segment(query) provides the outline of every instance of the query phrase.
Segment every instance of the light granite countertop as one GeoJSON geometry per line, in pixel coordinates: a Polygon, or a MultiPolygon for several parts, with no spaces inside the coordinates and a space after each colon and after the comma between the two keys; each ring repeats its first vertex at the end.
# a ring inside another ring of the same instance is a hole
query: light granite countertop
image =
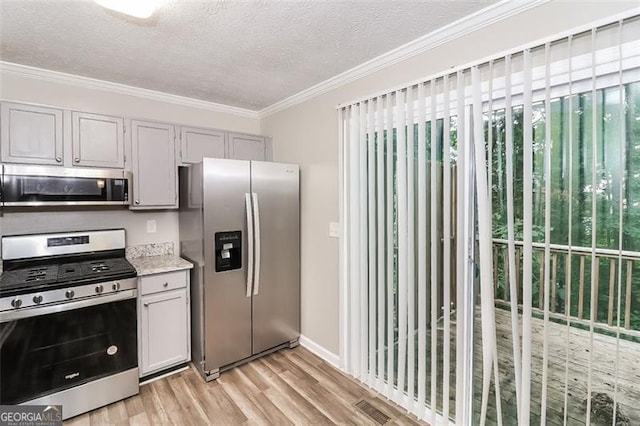
{"type": "Polygon", "coordinates": [[[133,258],[128,258],[128,260],[136,269],[138,276],[142,276],[160,273],[189,269],[193,268],[193,264],[176,255],[158,255],[156,256],[149,256],[133,258]]]}

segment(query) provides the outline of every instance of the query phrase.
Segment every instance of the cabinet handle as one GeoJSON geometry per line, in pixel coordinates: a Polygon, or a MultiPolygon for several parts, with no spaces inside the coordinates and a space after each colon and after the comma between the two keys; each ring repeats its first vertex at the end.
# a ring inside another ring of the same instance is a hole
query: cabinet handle
{"type": "Polygon", "coordinates": [[[135,200],[135,204],[140,204],[140,201],[139,200],[135,200]]]}
{"type": "Polygon", "coordinates": [[[163,287],[166,287],[164,288],[168,287],[168,282],[165,282],[163,285],[163,287]]]}
{"type": "Polygon", "coordinates": [[[77,157],[73,160],[77,163],[81,162],[79,161],[81,160],[77,157]]]}
{"type": "Polygon", "coordinates": [[[148,302],[144,302],[143,304],[146,308],[147,306],[148,308],[149,304],[148,302]]]}
{"type": "Polygon", "coordinates": [[[56,162],[60,163],[62,162],[62,158],[61,157],[57,157],[55,158],[56,162]]]}

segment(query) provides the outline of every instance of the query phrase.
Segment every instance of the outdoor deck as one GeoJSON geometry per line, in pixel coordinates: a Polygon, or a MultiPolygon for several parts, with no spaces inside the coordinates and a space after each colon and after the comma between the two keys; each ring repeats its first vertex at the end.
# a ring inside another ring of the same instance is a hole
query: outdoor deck
{"type": "MultiPolygon", "coordinates": [[[[548,322],[549,351],[546,425],[564,425],[566,350],[569,349],[567,411],[567,425],[586,425],[586,412],[584,403],[587,397],[589,365],[592,364],[591,379],[592,395],[597,392],[605,393],[613,398],[615,392],[620,411],[629,418],[629,426],[640,425],[640,344],[620,339],[619,348],[614,337],[593,333],[593,356],[591,357],[590,331],[571,327],[567,338],[567,325],[548,322]],[[616,373],[616,356],[618,356],[618,369],[616,373]],[[617,380],[617,392],[613,391],[617,380]]],[[[511,314],[507,310],[496,308],[496,327],[498,346],[503,425],[508,426],[516,424],[516,397],[512,345],[511,314]]],[[[531,403],[531,425],[541,425],[540,417],[542,388],[543,345],[544,320],[533,318],[533,328],[531,403]]],[[[480,334],[480,316],[479,311],[476,318],[474,381],[474,424],[479,424],[482,390],[482,340],[480,334]]],[[[450,392],[450,416],[455,418],[455,364],[456,344],[455,327],[452,322],[450,392]]],[[[442,411],[442,397],[443,364],[442,348],[443,331],[439,323],[438,342],[438,389],[437,410],[442,411]]],[[[492,384],[486,425],[497,425],[495,397],[492,384]]],[[[427,353],[427,377],[426,392],[428,401],[430,393],[430,349],[427,353]]],[[[604,425],[592,414],[591,425],[604,425]]],[[[612,426],[610,420],[605,426],[612,426]]],[[[431,342],[428,334],[427,341],[431,342]]]]}
{"type": "MultiPolygon", "coordinates": [[[[629,425],[640,425],[640,344],[634,343],[621,339],[618,346],[614,337],[594,333],[592,346],[589,331],[571,327],[567,338],[567,325],[550,322],[547,326],[549,341],[549,351],[546,424],[551,425],[564,425],[566,350],[568,345],[568,383],[567,424],[572,425],[585,424],[586,418],[585,403],[587,396],[589,365],[592,364],[591,379],[592,393],[603,392],[612,397],[616,394],[620,411],[631,420],[629,425]],[[618,369],[616,372],[616,357],[618,357],[618,369]],[[615,390],[617,380],[617,393],[615,390]]],[[[501,377],[500,381],[503,418],[503,425],[514,424],[516,409],[515,379],[513,373],[512,333],[510,312],[502,309],[496,309],[496,319],[499,361],[501,377]]],[[[539,424],[541,407],[544,324],[542,320],[533,318],[532,382],[531,401],[532,424],[539,424]]],[[[480,364],[476,364],[476,398],[479,403],[481,396],[481,383],[480,364]]],[[[482,343],[481,338],[476,338],[476,363],[481,363],[482,343]]],[[[488,424],[495,423],[495,398],[492,393],[490,400],[492,409],[488,424]]],[[[594,415],[591,416],[592,424],[598,424],[594,415]]],[[[478,415],[480,407],[478,402],[477,409],[478,415]]]]}

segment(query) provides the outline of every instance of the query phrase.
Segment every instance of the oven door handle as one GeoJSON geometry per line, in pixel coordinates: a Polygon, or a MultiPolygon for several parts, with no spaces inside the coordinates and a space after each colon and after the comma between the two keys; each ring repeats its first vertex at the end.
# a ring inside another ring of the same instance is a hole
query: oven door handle
{"type": "Polygon", "coordinates": [[[108,295],[83,299],[75,301],[42,306],[0,313],[0,323],[44,315],[48,314],[57,313],[109,303],[124,300],[135,298],[137,297],[137,289],[131,289],[108,295]]]}

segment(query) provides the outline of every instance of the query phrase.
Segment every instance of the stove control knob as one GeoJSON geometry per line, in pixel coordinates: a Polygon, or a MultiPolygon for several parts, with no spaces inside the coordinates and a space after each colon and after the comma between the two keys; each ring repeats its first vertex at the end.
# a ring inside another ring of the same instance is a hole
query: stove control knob
{"type": "Polygon", "coordinates": [[[115,292],[116,291],[120,289],[120,284],[119,282],[115,282],[112,286],[112,288],[115,292]]]}
{"type": "Polygon", "coordinates": [[[73,290],[69,290],[65,292],[65,295],[67,299],[71,299],[75,296],[75,292],[73,290]]]}
{"type": "Polygon", "coordinates": [[[17,298],[16,298],[11,301],[11,303],[12,307],[18,309],[16,308],[20,308],[22,306],[22,302],[21,299],[17,298]]]}
{"type": "Polygon", "coordinates": [[[33,298],[33,302],[36,304],[40,304],[42,302],[43,298],[41,295],[35,295],[33,298]]]}
{"type": "Polygon", "coordinates": [[[103,285],[99,284],[101,285],[96,286],[95,291],[95,292],[99,294],[103,292],[103,285]]]}

